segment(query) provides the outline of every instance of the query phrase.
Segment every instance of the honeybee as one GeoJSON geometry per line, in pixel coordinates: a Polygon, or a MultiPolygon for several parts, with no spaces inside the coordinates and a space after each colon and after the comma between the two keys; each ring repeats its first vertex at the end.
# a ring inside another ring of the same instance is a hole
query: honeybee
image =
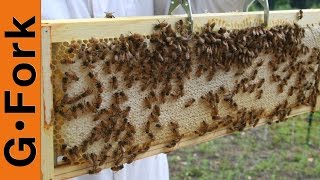
{"type": "Polygon", "coordinates": [[[69,81],[70,80],[66,77],[63,77],[62,82],[62,89],[65,93],[66,92],[68,87],[69,81]]]}
{"type": "Polygon", "coordinates": [[[64,57],[60,62],[62,63],[60,64],[74,64],[75,62],[75,61],[68,57],[64,57]]]}
{"type": "Polygon", "coordinates": [[[257,84],[257,88],[261,88],[265,81],[265,79],[263,78],[261,79],[260,80],[257,84]]]}
{"type": "Polygon", "coordinates": [[[187,108],[191,106],[196,100],[193,98],[189,100],[185,103],[185,108],[187,108]]]}
{"type": "Polygon", "coordinates": [[[108,74],[111,74],[112,73],[111,69],[111,65],[110,61],[106,60],[108,61],[105,61],[104,71],[108,74]]]}
{"type": "Polygon", "coordinates": [[[89,88],[87,89],[79,95],[77,95],[74,97],[69,97],[68,94],[64,94],[66,95],[64,96],[62,102],[64,103],[71,104],[75,103],[81,99],[91,94],[92,94],[93,91],[89,88]]]}
{"type": "Polygon", "coordinates": [[[70,46],[68,50],[68,53],[71,53],[75,51],[75,50],[80,48],[80,45],[78,43],[74,42],[70,45],[70,46]]]}
{"type": "Polygon", "coordinates": [[[115,16],[113,14],[116,12],[104,12],[105,14],[105,18],[115,18],[115,16]]]}
{"type": "Polygon", "coordinates": [[[67,146],[66,144],[62,144],[60,150],[60,155],[65,155],[66,154],[67,146]]]}
{"type": "Polygon", "coordinates": [[[149,115],[149,120],[152,122],[159,122],[159,116],[156,115],[152,113],[149,115]]]}
{"type": "Polygon", "coordinates": [[[255,90],[256,84],[252,84],[248,86],[248,92],[251,93],[255,90]]]}
{"type": "Polygon", "coordinates": [[[157,100],[157,99],[156,95],[154,91],[150,91],[149,95],[148,96],[148,100],[149,98],[150,102],[156,102],[157,100]]]}
{"type": "Polygon", "coordinates": [[[207,81],[211,81],[213,79],[215,72],[214,70],[210,70],[208,74],[206,79],[207,81]]]}
{"type": "Polygon", "coordinates": [[[88,140],[84,140],[81,145],[80,147],[80,151],[83,153],[87,151],[87,149],[89,142],[88,140]]]}
{"type": "Polygon", "coordinates": [[[221,116],[217,115],[212,115],[211,118],[212,116],[212,120],[221,120],[223,118],[221,116]]]}
{"type": "Polygon", "coordinates": [[[224,86],[220,86],[219,89],[221,93],[225,93],[226,92],[226,88],[224,86]]]}
{"type": "Polygon", "coordinates": [[[303,18],[303,10],[302,12],[301,8],[297,14],[297,19],[300,20],[303,18]]]}
{"type": "Polygon", "coordinates": [[[261,99],[263,92],[263,90],[259,90],[256,96],[257,99],[261,99]]]}
{"type": "Polygon", "coordinates": [[[72,106],[71,109],[72,114],[74,118],[77,118],[77,107],[76,106],[72,106]]]}
{"type": "Polygon", "coordinates": [[[152,111],[155,115],[160,116],[160,107],[158,105],[154,105],[153,111],[152,111]]]}
{"type": "Polygon", "coordinates": [[[168,24],[168,23],[164,21],[161,22],[158,20],[159,23],[154,26],[154,29],[157,30],[161,30],[169,25],[168,24]]]}
{"type": "Polygon", "coordinates": [[[256,78],[258,71],[259,70],[254,70],[252,74],[251,75],[250,79],[253,80],[256,78]]]}
{"type": "Polygon", "coordinates": [[[97,82],[98,81],[95,75],[96,74],[94,74],[90,71],[88,74],[89,78],[94,82],[97,82]]]}
{"type": "Polygon", "coordinates": [[[150,141],[155,141],[155,139],[154,134],[149,132],[148,134],[147,132],[148,137],[150,141]]]}
{"type": "Polygon", "coordinates": [[[263,61],[262,60],[257,63],[257,67],[261,67],[263,65],[263,61]]]}
{"type": "Polygon", "coordinates": [[[86,108],[91,112],[95,113],[97,111],[95,107],[89,102],[86,102],[84,103],[86,108]]]}
{"type": "Polygon", "coordinates": [[[123,118],[128,117],[129,113],[131,109],[131,107],[130,106],[126,107],[127,108],[123,111],[122,112],[122,116],[123,118]]]}
{"type": "Polygon", "coordinates": [[[197,67],[196,76],[197,77],[199,78],[201,76],[204,69],[204,65],[202,64],[201,64],[197,67]]]}
{"type": "Polygon", "coordinates": [[[114,90],[118,88],[118,82],[116,77],[114,75],[111,79],[110,83],[112,88],[113,90],[114,88],[114,90]]]}
{"type": "Polygon", "coordinates": [[[284,84],[282,83],[281,82],[278,86],[278,93],[282,93],[284,90],[284,84]]]}
{"type": "Polygon", "coordinates": [[[239,69],[234,75],[235,77],[240,76],[245,72],[243,69],[239,69]]]}
{"type": "Polygon", "coordinates": [[[99,109],[101,105],[102,101],[102,98],[100,94],[98,94],[96,98],[96,99],[95,105],[96,109],[99,109]]]}
{"type": "Polygon", "coordinates": [[[122,103],[128,101],[128,96],[122,91],[119,92],[120,99],[120,103],[122,103]]]}
{"type": "Polygon", "coordinates": [[[151,121],[148,120],[145,126],[145,132],[148,133],[150,132],[150,129],[151,121]]]}
{"type": "Polygon", "coordinates": [[[124,166],[122,165],[118,166],[111,167],[112,172],[113,171],[118,171],[124,168],[124,166]]]}
{"type": "Polygon", "coordinates": [[[157,128],[162,128],[162,125],[160,123],[156,123],[155,126],[157,128]]]}
{"type": "Polygon", "coordinates": [[[146,108],[151,109],[151,105],[152,106],[149,98],[147,97],[145,97],[144,100],[144,105],[146,108]]]}
{"type": "Polygon", "coordinates": [[[99,166],[102,166],[104,163],[105,165],[105,163],[107,160],[108,157],[110,157],[104,154],[102,155],[101,153],[100,158],[99,166]]]}
{"type": "Polygon", "coordinates": [[[149,141],[145,143],[139,148],[138,152],[140,153],[144,153],[147,152],[150,148],[151,144],[151,141],[149,141]]]}
{"type": "Polygon", "coordinates": [[[288,91],[288,96],[292,96],[294,91],[294,88],[295,87],[291,86],[288,91]]]}
{"type": "Polygon", "coordinates": [[[201,123],[199,128],[195,131],[194,132],[200,136],[202,136],[208,132],[209,126],[207,122],[203,121],[201,122],[203,123],[201,123]]]}
{"type": "Polygon", "coordinates": [[[135,126],[133,125],[129,122],[127,122],[126,128],[128,132],[132,133],[136,133],[135,126]]]}
{"type": "Polygon", "coordinates": [[[70,70],[67,72],[65,72],[65,76],[72,80],[77,81],[79,80],[79,78],[76,74],[76,73],[70,70]]]}
{"type": "Polygon", "coordinates": [[[102,83],[98,81],[97,82],[95,85],[98,90],[99,93],[102,93],[103,91],[102,83]]]}
{"type": "Polygon", "coordinates": [[[136,153],[130,153],[130,154],[127,158],[127,164],[131,164],[135,159],[137,155],[136,153]]]}

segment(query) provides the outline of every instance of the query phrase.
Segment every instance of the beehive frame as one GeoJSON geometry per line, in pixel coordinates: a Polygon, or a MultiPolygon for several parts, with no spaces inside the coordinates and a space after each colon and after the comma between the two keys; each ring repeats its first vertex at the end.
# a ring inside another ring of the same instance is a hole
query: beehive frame
{"type": "MultiPolygon", "coordinates": [[[[51,63],[51,44],[55,42],[61,42],[82,39],[113,37],[118,37],[122,34],[127,34],[130,32],[144,34],[151,34],[155,23],[164,21],[173,24],[181,19],[187,18],[184,16],[158,16],[154,17],[137,17],[127,18],[105,19],[76,20],[46,21],[42,21],[42,90],[43,94],[42,99],[41,137],[42,145],[41,153],[42,161],[42,169],[43,179],[63,179],[86,174],[91,166],[87,164],[82,164],[74,166],[59,166],[55,167],[54,161],[55,157],[53,143],[53,123],[52,119],[53,111],[53,88],[51,82],[52,71],[50,67],[51,63]]],[[[236,13],[214,14],[207,14],[195,15],[194,19],[195,23],[195,28],[197,31],[197,26],[201,27],[209,21],[214,20],[219,26],[231,29],[240,29],[258,25],[262,22],[263,12],[253,12],[251,13],[236,13]]],[[[279,11],[270,13],[270,26],[280,25],[288,23],[292,24],[294,22],[305,28],[312,26],[320,26],[320,10],[304,10],[304,18],[297,20],[297,10],[292,11],[279,11]]],[[[186,146],[203,142],[229,134],[225,129],[220,129],[212,133],[208,133],[203,136],[189,136],[182,139],[180,143],[171,150],[186,146]]],[[[167,151],[164,144],[152,146],[149,151],[137,157],[139,159],[167,151]]],[[[305,113],[311,111],[310,107],[301,107],[292,111],[291,116],[305,113]]],[[[314,37],[318,48],[320,47],[320,37],[314,37]]],[[[260,120],[258,126],[267,123],[263,120],[260,120]]],[[[319,110],[319,100],[316,109],[319,110]]]]}

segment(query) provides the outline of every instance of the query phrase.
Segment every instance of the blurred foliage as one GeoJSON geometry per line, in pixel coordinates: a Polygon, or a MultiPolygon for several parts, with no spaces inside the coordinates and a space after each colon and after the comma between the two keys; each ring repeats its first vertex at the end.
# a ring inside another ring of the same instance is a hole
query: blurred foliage
{"type": "MultiPolygon", "coordinates": [[[[272,10],[282,10],[299,9],[305,9],[320,8],[320,0],[269,0],[270,8],[272,10]]],[[[259,4],[258,2],[255,2],[253,6],[249,9],[251,10],[249,11],[262,10],[262,8],[259,4]]]]}

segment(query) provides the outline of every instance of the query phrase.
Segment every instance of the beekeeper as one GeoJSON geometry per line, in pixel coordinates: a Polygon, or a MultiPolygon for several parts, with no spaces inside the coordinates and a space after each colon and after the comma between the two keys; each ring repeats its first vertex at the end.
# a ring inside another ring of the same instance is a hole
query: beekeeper
{"type": "MultiPolygon", "coordinates": [[[[168,13],[170,2],[169,0],[41,0],[42,5],[41,10],[43,20],[66,19],[89,18],[101,18],[105,16],[105,12],[113,12],[114,17],[129,16],[142,16],[163,15],[168,13]]],[[[104,170],[97,174],[93,175],[85,175],[78,177],[72,178],[72,180],[108,180],[112,179],[117,180],[169,180],[169,172],[166,154],[160,154],[158,155],[135,161],[131,164],[125,164],[123,169],[117,172],[114,172],[109,169],[104,170]]],[[[193,13],[218,12],[240,11],[243,7],[244,0],[191,0],[193,13]]],[[[175,12],[177,14],[185,13],[180,6],[175,12]]]]}

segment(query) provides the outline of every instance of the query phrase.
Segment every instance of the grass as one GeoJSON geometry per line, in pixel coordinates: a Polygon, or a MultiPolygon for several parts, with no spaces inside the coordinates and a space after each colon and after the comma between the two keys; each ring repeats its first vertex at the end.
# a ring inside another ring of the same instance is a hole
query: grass
{"type": "Polygon", "coordinates": [[[235,179],[320,179],[320,113],[315,113],[310,140],[311,144],[309,146],[306,142],[308,124],[306,120],[307,115],[299,116],[284,122],[270,126],[265,126],[243,132],[237,132],[231,135],[198,145],[182,149],[169,154],[169,159],[170,175],[172,180],[189,179],[205,180],[212,179],[223,179],[221,180],[235,179]]]}

